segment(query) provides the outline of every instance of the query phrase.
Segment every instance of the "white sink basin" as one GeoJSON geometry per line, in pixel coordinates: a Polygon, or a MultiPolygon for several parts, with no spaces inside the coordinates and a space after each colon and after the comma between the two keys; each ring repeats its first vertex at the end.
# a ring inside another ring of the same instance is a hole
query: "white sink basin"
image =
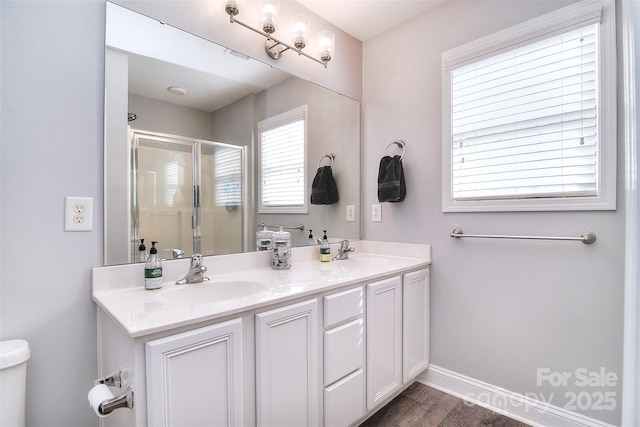
{"type": "Polygon", "coordinates": [[[195,303],[230,300],[244,297],[256,294],[264,291],[266,287],[264,283],[253,281],[238,281],[206,281],[199,283],[180,285],[175,285],[161,290],[155,295],[151,295],[159,302],[171,301],[176,303],[185,302],[195,303]]]}
{"type": "Polygon", "coordinates": [[[355,268],[375,270],[376,269],[386,268],[391,267],[399,263],[399,260],[390,257],[386,257],[364,254],[352,254],[348,259],[335,262],[344,263],[344,266],[355,268]]]}

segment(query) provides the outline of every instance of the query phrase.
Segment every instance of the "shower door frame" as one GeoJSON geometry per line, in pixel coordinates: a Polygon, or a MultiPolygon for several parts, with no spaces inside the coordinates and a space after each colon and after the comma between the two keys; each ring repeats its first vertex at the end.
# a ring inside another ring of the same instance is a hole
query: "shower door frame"
{"type": "Polygon", "coordinates": [[[129,135],[131,158],[130,176],[131,184],[130,207],[131,242],[130,249],[130,261],[134,263],[140,239],[139,224],[138,182],[139,158],[138,159],[139,139],[141,137],[163,143],[190,146],[193,158],[193,174],[192,213],[193,253],[201,253],[202,238],[201,233],[201,179],[202,145],[231,148],[239,150],[241,155],[241,200],[240,205],[242,209],[241,242],[243,252],[247,250],[248,223],[249,210],[247,184],[247,170],[246,145],[236,145],[151,131],[129,128],[129,135]]]}

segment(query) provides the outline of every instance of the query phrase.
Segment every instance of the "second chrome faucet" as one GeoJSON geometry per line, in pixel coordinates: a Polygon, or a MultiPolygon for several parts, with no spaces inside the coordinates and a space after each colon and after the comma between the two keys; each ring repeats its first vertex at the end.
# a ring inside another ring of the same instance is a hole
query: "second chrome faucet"
{"type": "Polygon", "coordinates": [[[356,248],[350,247],[349,246],[349,241],[347,240],[342,240],[339,247],[338,252],[338,253],[331,259],[335,261],[338,260],[344,260],[348,259],[349,253],[354,252],[356,248]]]}

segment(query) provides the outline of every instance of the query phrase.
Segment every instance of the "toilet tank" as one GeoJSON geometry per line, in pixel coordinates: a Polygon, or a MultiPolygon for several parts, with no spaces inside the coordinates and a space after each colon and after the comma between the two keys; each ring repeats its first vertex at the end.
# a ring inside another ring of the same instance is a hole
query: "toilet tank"
{"type": "Polygon", "coordinates": [[[25,426],[25,407],[26,375],[27,361],[30,357],[30,349],[27,341],[18,339],[12,340],[0,341],[0,426],[25,426]]]}

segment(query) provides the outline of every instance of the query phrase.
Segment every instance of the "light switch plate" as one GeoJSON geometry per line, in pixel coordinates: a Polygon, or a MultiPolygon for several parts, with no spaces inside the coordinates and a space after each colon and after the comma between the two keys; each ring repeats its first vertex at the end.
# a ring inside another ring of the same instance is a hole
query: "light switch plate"
{"type": "Polygon", "coordinates": [[[92,231],[93,199],[85,197],[75,197],[67,196],[65,199],[65,231],[92,231]]]}
{"type": "Polygon", "coordinates": [[[372,217],[372,221],[375,222],[382,222],[382,218],[381,205],[379,204],[372,204],[372,213],[371,211],[372,217]]]}

